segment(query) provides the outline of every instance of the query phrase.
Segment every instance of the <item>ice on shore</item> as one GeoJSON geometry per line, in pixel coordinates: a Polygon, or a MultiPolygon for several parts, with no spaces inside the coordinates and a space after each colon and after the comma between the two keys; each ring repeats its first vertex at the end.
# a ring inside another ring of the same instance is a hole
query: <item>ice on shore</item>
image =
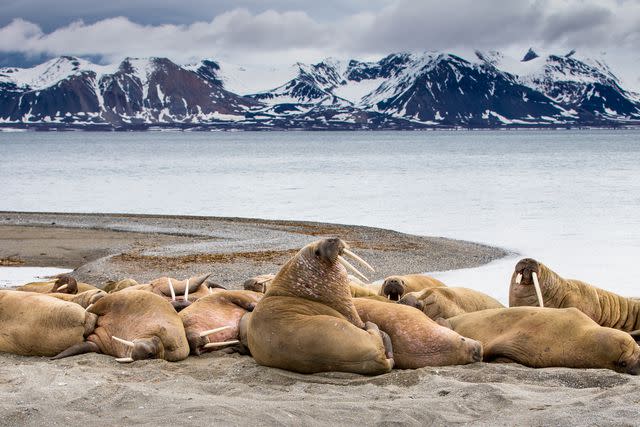
{"type": "Polygon", "coordinates": [[[0,267],[0,289],[13,287],[36,281],[45,281],[52,276],[70,272],[73,270],[51,267],[0,267]]]}

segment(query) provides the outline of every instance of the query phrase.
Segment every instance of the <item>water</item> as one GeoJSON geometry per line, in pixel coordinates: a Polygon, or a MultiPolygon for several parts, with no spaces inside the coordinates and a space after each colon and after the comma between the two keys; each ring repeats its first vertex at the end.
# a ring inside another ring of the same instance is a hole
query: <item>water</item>
{"type": "Polygon", "coordinates": [[[32,282],[41,281],[45,281],[53,276],[70,272],[73,270],[48,267],[0,267],[0,289],[8,287],[13,287],[32,282]]]}
{"type": "Polygon", "coordinates": [[[482,242],[507,248],[520,254],[482,268],[440,274],[451,283],[475,287],[506,301],[510,273],[519,256],[535,257],[566,277],[581,278],[625,295],[637,295],[632,268],[640,253],[640,131],[577,130],[573,131],[343,132],[203,133],[0,133],[0,210],[157,213],[296,219],[368,225],[417,234],[442,236],[482,242]]]}

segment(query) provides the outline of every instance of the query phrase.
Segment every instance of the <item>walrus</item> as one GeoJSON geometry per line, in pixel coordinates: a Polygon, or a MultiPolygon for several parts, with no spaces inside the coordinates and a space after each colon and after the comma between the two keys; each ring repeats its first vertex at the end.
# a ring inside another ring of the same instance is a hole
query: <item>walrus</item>
{"type": "Polygon", "coordinates": [[[0,290],[0,352],[5,352],[28,356],[54,356],[69,347],[83,343],[85,339],[94,329],[97,317],[93,314],[87,313],[80,305],[52,297],[48,294],[9,290],[0,290]]]}
{"type": "Polygon", "coordinates": [[[540,290],[541,303],[545,306],[555,308],[562,308],[575,307],[584,313],[600,325],[634,333],[634,336],[638,336],[637,330],[640,329],[640,301],[630,298],[626,298],[575,279],[565,279],[541,263],[531,258],[525,258],[518,262],[512,275],[509,294],[509,305],[513,307],[538,305],[535,288],[537,283],[540,290]]]}
{"type": "Polygon", "coordinates": [[[489,362],[514,362],[534,368],[555,367],[586,368],[607,368],[618,372],[636,375],[640,373],[640,348],[631,336],[623,331],[600,326],[579,310],[575,308],[560,309],[533,307],[514,307],[485,310],[469,313],[446,319],[439,319],[438,322],[448,326],[461,335],[480,341],[483,345],[484,353],[483,360],[489,362]]]}
{"type": "Polygon", "coordinates": [[[147,291],[128,289],[124,291],[108,294],[85,310],[97,316],[95,328],[83,344],[73,345],[53,358],[58,359],[88,352],[98,352],[116,357],[116,361],[125,363],[137,360],[156,358],[171,361],[178,361],[187,358],[189,351],[189,344],[186,338],[182,321],[169,301],[162,297],[147,291]]]}
{"type": "MultiPolygon", "coordinates": [[[[212,289],[206,284],[210,274],[206,274],[198,277],[193,277],[182,281],[167,277],[163,277],[153,280],[147,284],[141,284],[127,287],[123,289],[124,291],[135,290],[144,290],[158,295],[170,301],[174,307],[178,312],[185,308],[195,301],[202,297],[213,293],[212,289]]],[[[223,289],[220,285],[213,285],[223,289]]]]}
{"type": "Polygon", "coordinates": [[[304,247],[283,266],[274,278],[265,295],[257,304],[251,315],[246,315],[246,340],[250,351],[257,364],[304,373],[312,373],[330,371],[340,371],[374,375],[389,372],[393,367],[393,356],[390,338],[371,322],[363,322],[356,309],[351,296],[347,272],[356,269],[344,259],[343,255],[360,260],[348,248],[345,242],[337,237],[314,242],[304,247]]]}
{"type": "Polygon", "coordinates": [[[65,274],[60,276],[55,280],[44,282],[33,282],[17,287],[16,290],[21,291],[44,293],[49,293],[53,292],[58,293],[64,293],[73,294],[90,290],[97,290],[98,288],[89,284],[75,281],[77,280],[69,275],[65,274]]]}
{"type": "Polygon", "coordinates": [[[393,301],[399,301],[405,293],[419,291],[436,287],[442,287],[446,286],[444,283],[430,276],[419,274],[413,274],[409,275],[395,276],[386,277],[380,289],[379,295],[387,298],[393,301]]]}
{"type": "Polygon", "coordinates": [[[192,354],[199,355],[207,351],[213,351],[231,345],[239,344],[239,323],[244,314],[253,310],[257,302],[263,297],[262,293],[250,291],[233,290],[221,290],[212,294],[199,299],[178,313],[184,325],[186,335],[192,354]]]}
{"type": "Polygon", "coordinates": [[[50,293],[46,294],[46,295],[66,301],[75,303],[79,305],[84,308],[88,307],[92,304],[96,302],[101,298],[108,294],[101,290],[97,289],[95,290],[90,290],[83,292],[75,294],[55,293],[50,293]]]}
{"type": "Polygon", "coordinates": [[[423,291],[406,293],[398,302],[418,309],[425,313],[430,319],[447,318],[470,312],[496,308],[504,308],[503,304],[488,295],[471,289],[459,287],[438,287],[430,289],[426,289],[423,291]]]}
{"type": "Polygon", "coordinates": [[[361,319],[375,323],[380,329],[388,334],[392,343],[395,367],[402,369],[413,369],[430,366],[458,365],[482,361],[482,345],[477,341],[462,336],[450,329],[440,325],[412,307],[396,304],[391,304],[364,298],[355,298],[353,302],[361,319]]]}
{"type": "Polygon", "coordinates": [[[127,278],[117,281],[110,281],[104,286],[103,290],[108,293],[116,292],[132,286],[138,286],[139,284],[137,281],[131,278],[127,278]]]}
{"type": "Polygon", "coordinates": [[[275,276],[274,274],[263,274],[247,279],[243,284],[243,289],[248,291],[252,291],[261,293],[265,294],[269,285],[272,281],[275,276]]]}

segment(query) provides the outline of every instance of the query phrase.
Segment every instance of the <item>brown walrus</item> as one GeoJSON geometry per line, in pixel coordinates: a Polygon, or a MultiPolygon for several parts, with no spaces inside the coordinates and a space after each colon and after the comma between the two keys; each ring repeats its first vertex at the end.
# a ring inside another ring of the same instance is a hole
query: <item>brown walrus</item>
{"type": "Polygon", "coordinates": [[[354,298],[354,304],[362,320],[375,323],[380,329],[388,334],[392,342],[395,367],[402,369],[414,369],[429,366],[440,366],[466,364],[481,361],[482,357],[482,345],[477,341],[463,337],[454,331],[438,324],[419,311],[405,305],[391,304],[364,298],[354,298]]]}
{"type": "Polygon", "coordinates": [[[246,280],[243,284],[244,290],[258,292],[265,294],[269,285],[272,281],[275,276],[274,274],[263,274],[251,278],[246,280]]]}
{"type": "Polygon", "coordinates": [[[137,281],[131,278],[127,278],[117,281],[111,281],[106,284],[103,290],[108,293],[116,292],[133,286],[138,286],[139,284],[137,281]]]}
{"type": "Polygon", "coordinates": [[[94,290],[90,290],[83,292],[75,294],[57,293],[49,293],[45,295],[66,301],[75,303],[79,305],[84,308],[88,307],[92,304],[96,302],[101,298],[107,295],[104,291],[98,289],[94,290]]]}
{"type": "Polygon", "coordinates": [[[384,281],[380,289],[380,295],[394,301],[399,301],[406,293],[419,291],[436,287],[442,287],[446,286],[444,283],[432,277],[419,274],[410,274],[412,275],[393,276],[387,277],[384,281]]]}
{"type": "Polygon", "coordinates": [[[33,282],[17,287],[16,290],[22,291],[44,293],[49,293],[53,292],[58,293],[64,293],[73,294],[90,290],[97,290],[97,287],[81,282],[79,283],[70,275],[65,274],[60,276],[55,280],[44,282],[33,282]]]}
{"type": "Polygon", "coordinates": [[[177,361],[185,359],[189,353],[189,345],[186,338],[182,321],[170,303],[165,298],[147,291],[135,290],[128,290],[109,294],[88,308],[87,312],[97,315],[96,327],[83,344],[72,346],[53,358],[57,359],[87,352],[97,352],[114,356],[118,362],[130,362],[143,359],[157,358],[169,361],[177,361]]]}
{"type": "MultiPolygon", "coordinates": [[[[136,290],[144,290],[158,295],[170,301],[176,311],[180,311],[195,301],[202,297],[209,295],[213,292],[206,282],[210,274],[190,278],[182,281],[167,277],[162,277],[151,281],[150,283],[131,286],[124,288],[123,291],[136,290]]],[[[220,285],[213,285],[223,289],[220,285]]]]}
{"type": "Polygon", "coordinates": [[[493,309],[469,313],[447,319],[439,319],[439,323],[449,326],[461,335],[478,340],[483,344],[485,361],[514,362],[535,368],[554,367],[589,368],[607,368],[618,372],[636,375],[640,373],[640,348],[630,335],[622,331],[600,326],[576,308],[557,309],[534,307],[516,307],[510,308],[493,309]]]}
{"type": "MultiPolygon", "coordinates": [[[[640,330],[640,301],[630,298],[626,298],[578,280],[563,278],[543,264],[533,259],[525,258],[518,262],[512,275],[509,296],[509,306],[539,306],[536,295],[535,285],[538,281],[543,304],[547,307],[560,308],[576,307],[600,325],[630,332],[640,330]]],[[[638,336],[637,332],[633,335],[638,336]]]]}
{"type": "Polygon", "coordinates": [[[93,331],[96,320],[96,315],[86,313],[80,305],[54,298],[46,294],[11,290],[0,290],[0,351],[29,356],[53,356],[69,347],[82,343],[87,335],[93,331]]]}
{"type": "Polygon", "coordinates": [[[257,302],[263,297],[262,293],[250,291],[230,290],[220,290],[212,294],[199,299],[184,310],[180,311],[179,315],[182,320],[192,354],[199,355],[204,352],[217,350],[229,345],[239,344],[239,324],[244,314],[253,310],[257,302]]]}
{"type": "MultiPolygon", "coordinates": [[[[273,280],[265,295],[248,318],[246,329],[249,350],[258,364],[304,373],[312,373],[328,371],[341,371],[372,375],[389,372],[393,366],[391,344],[387,335],[381,332],[375,324],[362,321],[353,303],[343,255],[352,256],[345,242],[337,238],[319,240],[304,247],[284,265],[273,280]]],[[[349,264],[350,270],[355,268],[349,264]]]]}
{"type": "Polygon", "coordinates": [[[496,308],[504,308],[503,304],[486,294],[471,289],[459,287],[439,287],[417,292],[413,292],[405,294],[398,303],[417,308],[425,313],[430,319],[447,318],[470,312],[496,308]]]}

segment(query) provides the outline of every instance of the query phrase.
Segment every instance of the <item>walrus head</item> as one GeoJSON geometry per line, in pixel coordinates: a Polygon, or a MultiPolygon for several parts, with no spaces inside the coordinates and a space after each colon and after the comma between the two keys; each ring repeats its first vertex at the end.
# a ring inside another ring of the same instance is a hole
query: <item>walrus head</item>
{"type": "Polygon", "coordinates": [[[403,279],[398,276],[392,276],[385,279],[382,286],[382,294],[390,300],[395,301],[399,301],[403,296],[405,292],[406,286],[403,279]]]}
{"type": "Polygon", "coordinates": [[[78,288],[76,279],[69,275],[65,274],[58,277],[53,286],[50,292],[52,293],[56,293],[77,294],[78,288]]]}
{"type": "Polygon", "coordinates": [[[512,285],[526,287],[533,285],[538,301],[539,307],[544,307],[542,292],[539,282],[539,278],[541,275],[543,267],[539,262],[531,258],[526,258],[519,261],[516,266],[512,278],[512,285]]]}
{"type": "Polygon", "coordinates": [[[605,358],[609,358],[612,365],[612,369],[618,372],[634,375],[640,375],[640,348],[632,336],[625,332],[615,330],[615,335],[614,339],[607,339],[613,331],[608,328],[603,328],[603,338],[598,340],[600,347],[596,351],[605,358]]]}
{"type": "Polygon", "coordinates": [[[425,310],[424,309],[425,303],[423,298],[420,298],[425,295],[426,289],[425,291],[411,292],[404,294],[398,301],[399,304],[407,305],[416,308],[421,311],[425,310]]]}
{"type": "Polygon", "coordinates": [[[262,293],[266,293],[267,288],[272,281],[275,275],[271,274],[264,274],[246,280],[243,284],[244,290],[248,290],[262,293]]]}
{"type": "Polygon", "coordinates": [[[352,301],[348,275],[348,271],[368,281],[365,276],[346,260],[345,257],[350,257],[369,269],[374,270],[368,263],[349,250],[347,243],[338,238],[327,238],[309,244],[303,248],[282,267],[268,288],[265,297],[276,296],[290,296],[303,298],[319,302],[331,307],[346,317],[350,322],[359,327],[364,327],[364,323],[358,316],[352,301]]]}
{"type": "Polygon", "coordinates": [[[116,361],[122,363],[129,363],[138,360],[163,358],[164,352],[161,340],[157,336],[149,337],[151,338],[136,339],[133,341],[129,341],[118,337],[112,336],[114,340],[119,342],[132,350],[129,357],[116,358],[116,361]]]}

